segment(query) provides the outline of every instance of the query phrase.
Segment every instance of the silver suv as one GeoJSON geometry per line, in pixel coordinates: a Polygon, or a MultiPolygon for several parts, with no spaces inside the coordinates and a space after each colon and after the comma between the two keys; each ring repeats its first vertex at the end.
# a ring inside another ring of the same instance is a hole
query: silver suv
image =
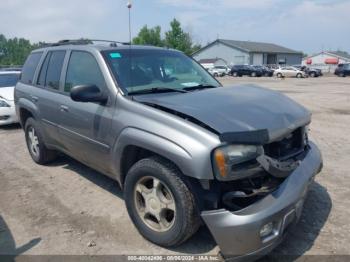
{"type": "Polygon", "coordinates": [[[58,150],[118,181],[123,190],[128,212],[138,231],[148,240],[165,247],[178,245],[192,236],[203,223],[208,227],[225,257],[264,254],[276,246],[282,239],[288,229],[299,219],[308,188],[314,177],[323,168],[321,154],[315,144],[308,140],[308,128],[312,115],[303,107],[280,93],[254,86],[223,87],[208,72],[192,59],[178,51],[152,47],[121,45],[114,43],[106,45],[83,42],[65,41],[55,45],[33,51],[24,65],[20,81],[15,88],[15,101],[17,114],[24,129],[26,142],[32,159],[40,165],[55,160],[58,150]]]}

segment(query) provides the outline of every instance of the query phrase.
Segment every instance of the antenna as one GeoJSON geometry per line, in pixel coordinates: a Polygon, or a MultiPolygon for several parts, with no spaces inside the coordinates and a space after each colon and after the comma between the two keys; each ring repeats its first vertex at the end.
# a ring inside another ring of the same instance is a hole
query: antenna
{"type": "Polygon", "coordinates": [[[131,0],[129,2],[128,0],[127,6],[129,13],[129,42],[131,46],[131,12],[132,4],[131,0]]]}

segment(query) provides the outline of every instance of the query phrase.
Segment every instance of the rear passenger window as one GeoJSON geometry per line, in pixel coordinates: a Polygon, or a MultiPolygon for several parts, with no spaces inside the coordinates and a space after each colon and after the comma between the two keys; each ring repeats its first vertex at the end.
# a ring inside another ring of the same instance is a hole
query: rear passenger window
{"type": "Polygon", "coordinates": [[[51,54],[46,74],[46,77],[45,86],[53,89],[58,90],[59,88],[59,82],[66,51],[53,51],[51,54]]]}
{"type": "Polygon", "coordinates": [[[95,85],[101,89],[101,90],[105,89],[106,84],[104,78],[97,62],[93,56],[89,53],[80,51],[72,51],[67,70],[65,86],[64,91],[69,93],[72,87],[79,85],[95,85]]]}
{"type": "Polygon", "coordinates": [[[22,70],[21,77],[20,81],[25,84],[32,84],[33,78],[37,67],[42,55],[42,52],[34,52],[36,53],[31,53],[28,57],[24,65],[22,70]]]}
{"type": "Polygon", "coordinates": [[[48,64],[51,56],[51,52],[50,51],[47,55],[41,68],[37,82],[37,85],[41,86],[45,86],[46,76],[48,64]]]}

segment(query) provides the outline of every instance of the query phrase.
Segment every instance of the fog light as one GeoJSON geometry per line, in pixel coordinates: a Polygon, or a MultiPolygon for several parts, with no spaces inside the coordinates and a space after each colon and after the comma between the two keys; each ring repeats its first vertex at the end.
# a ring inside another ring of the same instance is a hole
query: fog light
{"type": "Polygon", "coordinates": [[[269,236],[271,233],[272,235],[273,229],[273,223],[271,222],[266,224],[261,228],[260,232],[260,236],[263,238],[269,236]]]}

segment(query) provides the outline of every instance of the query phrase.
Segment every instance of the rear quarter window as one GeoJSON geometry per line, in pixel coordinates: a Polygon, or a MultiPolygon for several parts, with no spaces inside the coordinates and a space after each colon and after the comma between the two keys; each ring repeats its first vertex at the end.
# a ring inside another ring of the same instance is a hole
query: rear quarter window
{"type": "Polygon", "coordinates": [[[23,67],[20,81],[25,84],[32,84],[33,79],[35,72],[40,60],[43,53],[41,52],[34,52],[36,53],[31,53],[28,57],[23,67]]]}

